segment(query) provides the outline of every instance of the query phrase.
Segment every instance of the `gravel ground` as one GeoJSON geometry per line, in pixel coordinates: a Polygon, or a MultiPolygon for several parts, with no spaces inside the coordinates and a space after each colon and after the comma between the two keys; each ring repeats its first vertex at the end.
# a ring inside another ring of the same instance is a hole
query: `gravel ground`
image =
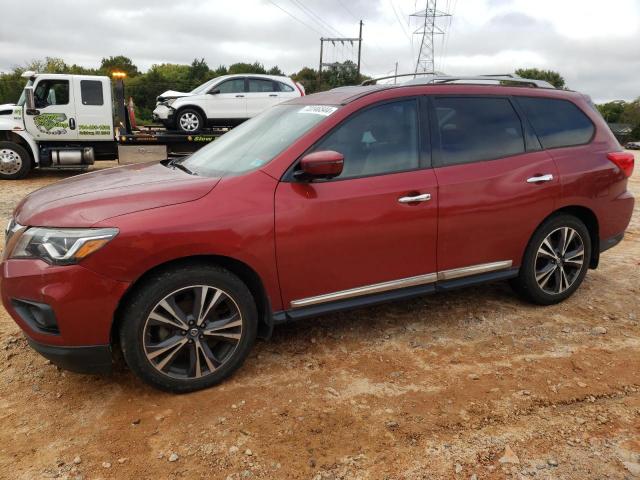
{"type": "MultiPolygon", "coordinates": [[[[520,302],[505,284],[499,283],[378,307],[321,317],[278,328],[271,341],[258,343],[250,358],[235,376],[217,388],[182,396],[163,394],[142,384],[128,370],[101,377],[63,373],[31,350],[8,314],[0,307],[0,479],[73,478],[358,479],[640,479],[640,224],[638,206],[624,242],[603,255],[599,270],[590,271],[581,289],[562,305],[540,308],[520,302]]],[[[70,174],[36,172],[27,180],[0,184],[0,219],[6,219],[23,195],[70,174]]],[[[630,187],[640,197],[639,164],[630,187]]]]}

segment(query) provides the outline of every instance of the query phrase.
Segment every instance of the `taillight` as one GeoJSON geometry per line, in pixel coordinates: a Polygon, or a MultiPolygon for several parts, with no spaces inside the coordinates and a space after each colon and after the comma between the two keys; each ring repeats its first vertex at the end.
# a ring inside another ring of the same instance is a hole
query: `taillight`
{"type": "Polygon", "coordinates": [[[305,96],[305,90],[301,83],[295,82],[294,83],[296,87],[300,93],[301,96],[305,96]]]}
{"type": "Polygon", "coordinates": [[[607,154],[607,158],[622,170],[626,177],[630,177],[633,171],[635,158],[632,153],[624,152],[612,152],[607,154]]]}

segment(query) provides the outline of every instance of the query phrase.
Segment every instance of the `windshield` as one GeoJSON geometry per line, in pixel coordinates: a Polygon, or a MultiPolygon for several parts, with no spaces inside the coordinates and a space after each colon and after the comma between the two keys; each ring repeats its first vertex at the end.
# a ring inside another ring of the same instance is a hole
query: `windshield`
{"type": "MultiPolygon", "coordinates": [[[[23,90],[16,105],[19,106],[24,106],[26,100],[25,95],[24,88],[23,90]]],[[[27,82],[26,86],[33,86],[33,80],[31,79],[27,82]]]]}
{"type": "Polygon", "coordinates": [[[214,79],[208,81],[192,90],[190,93],[193,94],[203,94],[207,92],[218,78],[214,78],[214,79]]]}
{"type": "Polygon", "coordinates": [[[230,173],[235,174],[243,173],[260,167],[268,163],[303,134],[337,110],[336,106],[316,105],[278,105],[247,121],[209,144],[181,162],[185,166],[198,175],[211,176],[218,176],[230,173]]]}

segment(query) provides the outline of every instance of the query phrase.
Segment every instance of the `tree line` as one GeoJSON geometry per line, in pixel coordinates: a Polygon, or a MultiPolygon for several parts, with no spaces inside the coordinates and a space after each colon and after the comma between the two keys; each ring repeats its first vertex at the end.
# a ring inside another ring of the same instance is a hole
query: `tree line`
{"type": "MultiPolygon", "coordinates": [[[[110,75],[115,71],[122,71],[128,75],[125,81],[127,95],[133,97],[136,105],[136,116],[143,122],[149,122],[155,105],[157,96],[167,90],[190,91],[210,79],[227,74],[245,74],[249,73],[277,75],[286,75],[278,66],[267,68],[260,62],[246,63],[242,62],[210,68],[204,59],[194,59],[190,65],[166,63],[153,65],[147,72],[142,72],[127,56],[111,56],[101,60],[99,67],[89,68],[73,64],[67,64],[63,59],[54,57],[31,61],[23,66],[14,67],[11,72],[0,74],[0,104],[16,102],[24,88],[25,79],[20,76],[26,71],[32,70],[41,73],[61,73],[91,75],[110,75]]],[[[342,64],[328,67],[319,75],[317,70],[307,67],[289,75],[294,80],[302,84],[308,94],[346,85],[357,85],[369,77],[358,75],[356,64],[348,60],[342,64]]]]}
{"type": "MultiPolygon", "coordinates": [[[[277,65],[267,68],[260,62],[246,63],[242,62],[210,68],[204,58],[194,59],[191,64],[178,64],[166,63],[153,65],[147,72],[141,72],[130,58],[121,55],[103,58],[98,68],[89,68],[73,64],[67,64],[63,59],[54,57],[31,61],[23,66],[16,67],[10,72],[0,74],[0,103],[12,103],[18,100],[26,81],[20,75],[25,71],[31,70],[42,73],[62,73],[96,75],[111,75],[113,71],[122,71],[127,74],[126,85],[127,94],[135,99],[137,117],[142,122],[149,122],[158,95],[167,90],[189,91],[209,80],[221,75],[254,73],[259,74],[286,75],[277,65]]],[[[306,67],[288,75],[294,80],[302,84],[308,94],[348,85],[356,85],[369,78],[358,74],[356,64],[348,60],[342,64],[329,67],[320,74],[313,68],[306,67]]],[[[630,138],[640,140],[640,97],[630,102],[619,100],[597,105],[598,109],[608,123],[628,123],[633,129],[630,138]]],[[[547,81],[557,88],[567,88],[565,80],[559,72],[532,68],[515,70],[515,74],[522,77],[547,81]]]]}

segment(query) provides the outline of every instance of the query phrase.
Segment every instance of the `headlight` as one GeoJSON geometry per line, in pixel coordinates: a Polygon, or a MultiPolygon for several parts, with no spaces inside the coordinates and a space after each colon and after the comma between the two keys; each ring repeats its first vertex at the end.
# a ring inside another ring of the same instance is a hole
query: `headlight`
{"type": "Polygon", "coordinates": [[[7,258],[10,250],[12,250],[14,244],[16,239],[19,238],[22,233],[26,228],[15,221],[15,218],[12,217],[8,223],[5,230],[5,245],[3,253],[2,258],[3,259],[7,258]]]}
{"type": "Polygon", "coordinates": [[[38,258],[55,265],[67,265],[77,263],[84,258],[102,248],[117,235],[119,229],[113,228],[86,229],[33,227],[25,230],[17,240],[9,258],[38,258]]]}
{"type": "Polygon", "coordinates": [[[159,104],[157,105],[171,106],[176,100],[176,98],[171,98],[173,99],[167,99],[160,101],[156,102],[159,104]]]}

